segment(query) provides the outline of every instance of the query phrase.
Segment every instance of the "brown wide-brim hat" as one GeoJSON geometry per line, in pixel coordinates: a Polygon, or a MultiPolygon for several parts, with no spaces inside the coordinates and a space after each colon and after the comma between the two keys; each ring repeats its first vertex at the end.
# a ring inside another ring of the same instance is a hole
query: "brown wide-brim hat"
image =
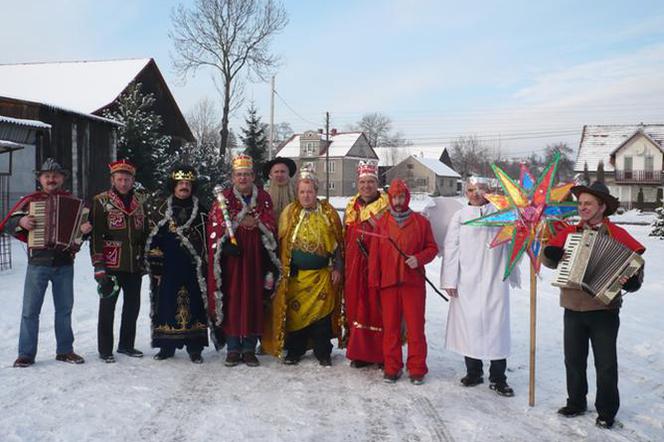
{"type": "Polygon", "coordinates": [[[618,199],[610,194],[609,190],[606,185],[598,181],[594,181],[590,186],[585,186],[581,185],[572,187],[571,192],[578,198],[580,194],[585,193],[591,194],[602,201],[607,206],[603,215],[608,216],[615,213],[620,204],[618,199]]]}
{"type": "Polygon", "coordinates": [[[289,170],[289,175],[291,178],[295,175],[297,168],[295,162],[289,158],[283,157],[276,157],[263,165],[263,176],[265,180],[269,180],[269,174],[273,166],[277,164],[283,164],[287,166],[289,170]]]}

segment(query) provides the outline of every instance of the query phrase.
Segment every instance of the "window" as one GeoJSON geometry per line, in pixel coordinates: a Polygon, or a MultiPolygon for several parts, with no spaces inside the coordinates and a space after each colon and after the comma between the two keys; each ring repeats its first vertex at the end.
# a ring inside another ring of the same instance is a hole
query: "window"
{"type": "MultiPolygon", "coordinates": [[[[329,173],[335,173],[335,162],[332,160],[330,160],[329,163],[329,173]]],[[[327,171],[327,167],[323,168],[327,171]]],[[[325,162],[326,166],[327,166],[327,161],[326,164],[325,162]]]]}
{"type": "Polygon", "coordinates": [[[632,178],[633,158],[630,156],[625,156],[624,159],[624,171],[625,179],[630,179],[632,178]]]}
{"type": "Polygon", "coordinates": [[[308,142],[305,144],[305,148],[304,152],[305,156],[309,156],[309,157],[317,155],[316,154],[316,143],[312,142],[308,142]]]}
{"type": "Polygon", "coordinates": [[[329,184],[329,188],[330,190],[334,190],[335,188],[335,183],[332,181],[330,181],[329,184]]]}
{"type": "Polygon", "coordinates": [[[645,156],[644,167],[644,172],[645,176],[644,178],[649,180],[653,179],[654,163],[654,157],[651,155],[647,155],[645,156]]]}

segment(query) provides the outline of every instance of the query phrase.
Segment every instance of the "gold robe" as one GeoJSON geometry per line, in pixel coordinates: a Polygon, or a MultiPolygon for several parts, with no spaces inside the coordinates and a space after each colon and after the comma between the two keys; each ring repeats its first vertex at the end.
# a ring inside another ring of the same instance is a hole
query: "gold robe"
{"type": "Polygon", "coordinates": [[[300,203],[296,201],[286,206],[279,219],[279,235],[280,257],[283,272],[277,286],[276,292],[268,307],[263,335],[261,339],[262,348],[268,353],[280,358],[283,349],[286,333],[299,330],[332,313],[332,335],[341,342],[341,298],[342,284],[332,285],[331,280],[331,270],[327,267],[315,270],[300,270],[291,277],[291,260],[294,249],[325,257],[334,255],[337,249],[343,247],[343,238],[341,221],[335,209],[326,201],[319,201],[316,209],[312,211],[304,210],[300,203]]]}

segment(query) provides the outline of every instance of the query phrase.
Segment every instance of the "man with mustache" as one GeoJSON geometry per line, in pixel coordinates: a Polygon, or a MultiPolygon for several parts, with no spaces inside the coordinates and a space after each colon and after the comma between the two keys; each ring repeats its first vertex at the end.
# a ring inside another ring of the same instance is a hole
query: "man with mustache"
{"type": "MultiPolygon", "coordinates": [[[[71,325],[71,315],[74,301],[73,286],[73,260],[78,248],[61,249],[55,246],[40,248],[28,246],[28,259],[23,298],[23,306],[19,337],[18,356],[13,367],[28,367],[34,364],[37,351],[40,313],[48,283],[51,281],[55,311],[56,360],[76,364],[84,364],[84,359],[73,351],[74,338],[71,325]]],[[[4,230],[24,242],[28,242],[28,233],[37,227],[36,218],[28,214],[29,203],[48,200],[60,195],[65,196],[72,195],[62,189],[67,173],[55,160],[48,158],[36,172],[41,189],[21,199],[0,225],[0,231],[4,230]]],[[[82,233],[87,234],[93,227],[87,222],[80,227],[82,233]]]]}

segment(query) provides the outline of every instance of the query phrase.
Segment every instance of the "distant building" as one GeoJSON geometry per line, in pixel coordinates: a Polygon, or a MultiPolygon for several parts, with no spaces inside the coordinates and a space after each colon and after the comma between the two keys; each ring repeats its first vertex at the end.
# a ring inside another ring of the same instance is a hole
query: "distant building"
{"type": "Polygon", "coordinates": [[[620,200],[622,207],[631,208],[639,205],[643,208],[653,208],[662,197],[664,153],[664,124],[655,124],[645,125],[584,125],[574,171],[582,175],[586,166],[592,182],[597,179],[599,163],[603,163],[605,183],[611,191],[620,200]]]}
{"type": "Polygon", "coordinates": [[[102,116],[105,110],[116,108],[118,98],[132,83],[141,82],[143,93],[153,93],[156,99],[154,111],[163,118],[162,134],[172,136],[172,147],[177,147],[188,141],[194,141],[193,135],[154,60],[149,58],[122,60],[12,64],[0,65],[0,116],[33,121],[51,126],[49,130],[39,131],[32,143],[25,143],[22,149],[13,153],[13,171],[10,193],[10,201],[15,201],[19,196],[35,189],[35,181],[32,172],[46,157],[53,157],[72,172],[65,186],[81,197],[87,198],[108,187],[107,162],[116,159],[117,141],[116,129],[120,124],[102,116]]]}
{"type": "Polygon", "coordinates": [[[325,140],[325,136],[317,131],[307,131],[301,134],[295,134],[277,148],[276,156],[287,157],[293,159],[299,168],[306,163],[310,163],[314,168],[321,184],[319,194],[325,195],[326,175],[326,152],[329,157],[329,196],[348,196],[353,195],[357,192],[356,185],[356,170],[360,160],[365,160],[369,159],[378,160],[378,157],[365,136],[362,132],[338,132],[334,130],[330,132],[329,143],[325,140]]]}
{"type": "Polygon", "coordinates": [[[386,181],[388,184],[394,179],[399,178],[405,181],[412,192],[435,194],[443,196],[452,196],[457,195],[458,191],[457,184],[461,177],[459,174],[438,159],[434,158],[424,158],[412,155],[390,169],[386,173],[386,181]]]}
{"type": "Polygon", "coordinates": [[[412,155],[422,158],[434,158],[439,157],[439,160],[446,164],[449,168],[454,169],[449,156],[447,148],[443,146],[421,145],[407,145],[403,146],[377,147],[374,148],[379,158],[379,170],[380,184],[383,186],[387,184],[386,175],[387,171],[412,155]]]}

